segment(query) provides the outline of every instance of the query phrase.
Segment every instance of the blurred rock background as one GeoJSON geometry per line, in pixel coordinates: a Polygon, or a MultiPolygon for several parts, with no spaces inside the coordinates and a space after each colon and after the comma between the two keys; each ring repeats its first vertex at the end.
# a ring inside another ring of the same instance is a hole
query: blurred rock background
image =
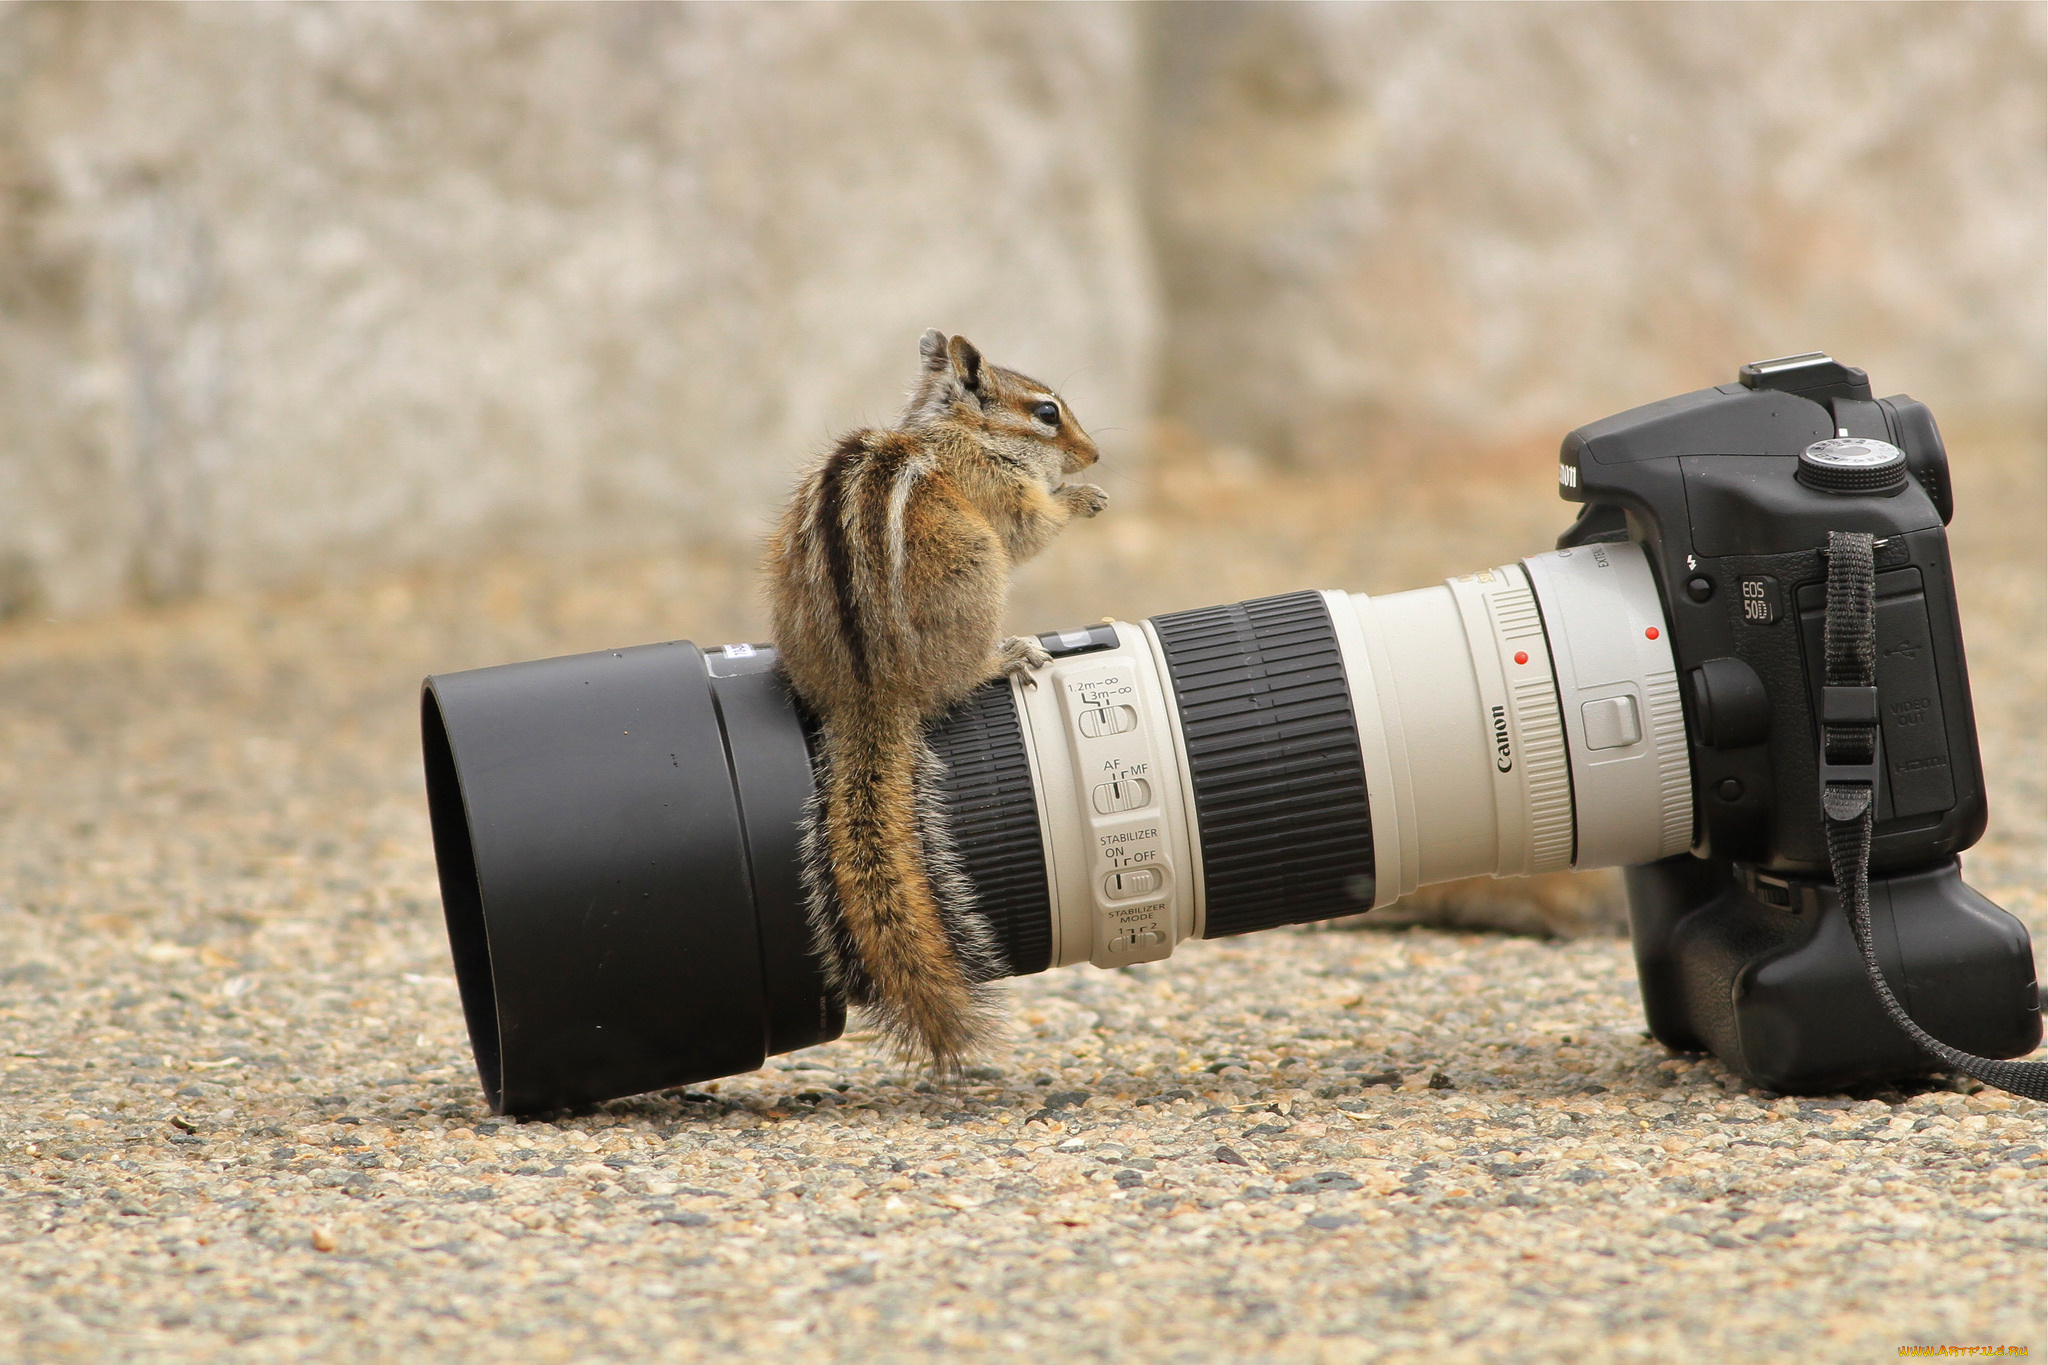
{"type": "MultiPolygon", "coordinates": [[[[840,428],[892,415],[923,326],[965,331],[996,357],[1064,387],[1105,441],[1128,535],[1114,591],[1089,582],[1086,561],[1039,572],[1046,603],[1156,610],[1223,582],[1138,578],[1173,521],[1159,489],[1232,471],[1451,488],[1438,520],[1492,524],[1484,508],[1533,500],[1555,522],[1546,455],[1564,429],[1622,407],[1728,378],[1743,359],[1823,347],[1930,402],[1949,427],[2007,432],[2039,456],[2044,370],[2044,22],[2040,5],[378,6],[13,4],[0,8],[0,614],[50,616],[520,554],[706,553],[745,556],[798,461],[840,428]]],[[[1252,591],[1320,566],[1357,573],[1349,555],[1292,532],[1282,558],[1219,575],[1252,591]]],[[[1345,538],[1412,526],[1417,509],[1390,491],[1312,529],[1345,538]]]]}
{"type": "Polygon", "coordinates": [[[1,544],[16,609],[78,610],[518,548],[652,547],[750,534],[796,458],[838,427],[889,413],[920,329],[944,319],[1052,367],[1089,370],[1095,409],[1145,417],[1156,321],[1135,172],[1141,30],[1122,12],[722,6],[131,6],[13,6],[0,17],[0,170],[5,307],[1,544]]]}
{"type": "Polygon", "coordinates": [[[1200,6],[1156,22],[1150,108],[1153,220],[1167,321],[1161,411],[1198,431],[1285,459],[1335,465],[1442,445],[1452,432],[1481,445],[1571,427],[1593,416],[1728,378],[1732,357],[1829,348],[1951,415],[2039,423],[2042,398],[2043,39],[2039,7],[1878,6],[1200,6]]]}

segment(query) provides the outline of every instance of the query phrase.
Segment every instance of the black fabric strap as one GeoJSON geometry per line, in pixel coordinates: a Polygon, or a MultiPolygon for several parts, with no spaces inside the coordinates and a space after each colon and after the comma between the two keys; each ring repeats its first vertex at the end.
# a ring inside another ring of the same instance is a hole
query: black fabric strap
{"type": "Polygon", "coordinates": [[[2005,1091],[2048,1102],[2048,1064],[1981,1058],[1946,1045],[1924,1031],[1897,1000],[1876,957],[1871,926],[1868,877],[1878,779],[1878,715],[1876,705],[1873,537],[1867,533],[1830,532],[1824,638],[1825,667],[1822,722],[1821,795],[1831,865],[1839,898],[1848,916],[1873,987],[1888,1017],[1929,1055],[1948,1068],[2005,1091]]]}

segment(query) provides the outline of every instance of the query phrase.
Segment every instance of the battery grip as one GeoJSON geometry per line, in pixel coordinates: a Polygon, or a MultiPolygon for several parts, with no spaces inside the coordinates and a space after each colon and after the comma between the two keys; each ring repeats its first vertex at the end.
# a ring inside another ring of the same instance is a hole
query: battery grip
{"type": "MultiPolygon", "coordinates": [[[[1897,1083],[1930,1074],[1934,1063],[1885,1016],[1870,985],[1856,941],[1832,883],[1768,876],[1729,861],[1683,855],[1625,869],[1631,932],[1647,1019],[1654,1038],[1675,1051],[1712,1052],[1753,1086],[1786,1093],[1823,1093],[1897,1083]]],[[[2029,1054],[2042,1040],[2039,993],[2028,931],[2018,919],[1962,882],[1959,861],[1953,857],[1926,869],[1871,877],[1870,904],[1876,955],[1896,995],[1917,1022],[1938,1039],[1983,1057],[2008,1058],[2029,1054]]]]}

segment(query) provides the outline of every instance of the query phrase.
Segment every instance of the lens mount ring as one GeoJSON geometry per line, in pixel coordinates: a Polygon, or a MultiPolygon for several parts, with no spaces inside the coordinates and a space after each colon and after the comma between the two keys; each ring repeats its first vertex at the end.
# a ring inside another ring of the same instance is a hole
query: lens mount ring
{"type": "Polygon", "coordinates": [[[1592,544],[1531,556],[1522,561],[1541,611],[1551,650],[1570,761],[1576,832],[1575,866],[1583,869],[1644,863],[1685,852],[1691,845],[1694,820],[1689,749],[1668,622],[1646,555],[1637,543],[1592,544]]]}

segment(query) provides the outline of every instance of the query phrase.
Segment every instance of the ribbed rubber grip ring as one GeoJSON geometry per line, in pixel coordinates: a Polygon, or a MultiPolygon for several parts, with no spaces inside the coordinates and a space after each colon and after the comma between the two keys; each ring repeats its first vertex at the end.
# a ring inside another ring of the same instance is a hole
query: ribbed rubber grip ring
{"type": "Polygon", "coordinates": [[[1205,939],[1362,912],[1373,904],[1375,870],[1366,777],[1338,641],[1324,599],[1316,592],[1303,592],[1151,618],[1178,701],[1195,804],[1206,892],[1205,939]]]}
{"type": "Polygon", "coordinates": [[[1045,854],[1028,757],[1011,687],[1005,678],[984,684],[953,710],[928,726],[927,739],[948,771],[940,789],[963,870],[975,890],[980,912],[986,917],[1011,977],[1046,971],[1051,958],[1051,909],[1045,854]]]}

